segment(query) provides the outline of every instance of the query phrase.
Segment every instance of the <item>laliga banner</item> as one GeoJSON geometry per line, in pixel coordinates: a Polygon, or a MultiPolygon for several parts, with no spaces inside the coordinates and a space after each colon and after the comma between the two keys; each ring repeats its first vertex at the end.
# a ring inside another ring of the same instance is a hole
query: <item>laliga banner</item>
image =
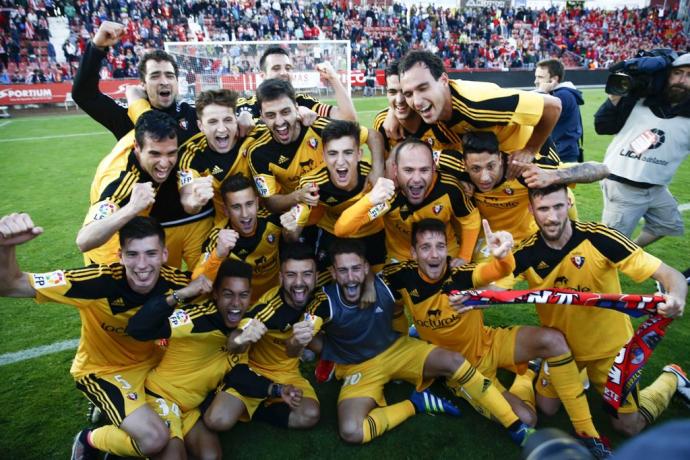
{"type": "MultiPolygon", "coordinates": [[[[0,85],[0,105],[35,104],[64,103],[68,93],[71,93],[72,87],[72,82],[64,82],[60,83],[32,84],[22,84],[0,85]]],[[[125,97],[125,89],[127,85],[132,85],[140,83],[135,79],[128,79],[126,80],[104,80],[100,82],[100,88],[103,93],[115,99],[121,99],[125,97]]]]}

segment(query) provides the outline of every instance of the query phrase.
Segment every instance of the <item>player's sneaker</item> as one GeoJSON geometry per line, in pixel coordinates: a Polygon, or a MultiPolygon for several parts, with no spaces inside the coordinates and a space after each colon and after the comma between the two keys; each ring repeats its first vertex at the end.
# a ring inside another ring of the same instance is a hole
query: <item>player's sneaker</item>
{"type": "Polygon", "coordinates": [[[663,367],[663,372],[668,372],[674,374],[678,379],[676,393],[681,400],[682,400],[683,404],[690,408],[690,381],[687,376],[687,375],[679,365],[675,364],[670,364],[663,367]]]}
{"type": "Polygon", "coordinates": [[[684,271],[681,273],[685,276],[687,284],[690,285],[690,268],[689,268],[684,271]]]}
{"type": "Polygon", "coordinates": [[[98,426],[102,425],[104,421],[102,411],[96,405],[89,401],[88,404],[87,415],[87,419],[89,423],[93,426],[98,426]]]}
{"type": "Polygon", "coordinates": [[[592,437],[577,436],[577,438],[588,450],[593,457],[598,460],[610,458],[613,454],[609,443],[607,439],[603,437],[598,438],[592,437]]]}
{"type": "Polygon", "coordinates": [[[314,371],[316,379],[318,383],[324,383],[330,381],[334,376],[335,362],[323,359],[320,359],[317,364],[314,371]]]}
{"type": "Polygon", "coordinates": [[[514,443],[521,447],[524,445],[528,437],[535,433],[535,428],[531,427],[523,422],[518,421],[515,427],[508,428],[508,432],[511,439],[514,443]]]}
{"type": "Polygon", "coordinates": [[[422,413],[433,414],[442,413],[454,416],[461,416],[461,411],[455,404],[448,400],[437,396],[427,389],[421,392],[414,391],[409,398],[415,407],[417,413],[422,413]]]}
{"type": "Polygon", "coordinates": [[[409,326],[408,332],[408,336],[414,338],[420,338],[420,337],[415,325],[413,324],[409,326]]]}
{"type": "Polygon", "coordinates": [[[87,437],[89,430],[83,430],[75,436],[72,448],[71,455],[71,460],[97,460],[99,451],[90,445],[88,444],[87,437]]]}

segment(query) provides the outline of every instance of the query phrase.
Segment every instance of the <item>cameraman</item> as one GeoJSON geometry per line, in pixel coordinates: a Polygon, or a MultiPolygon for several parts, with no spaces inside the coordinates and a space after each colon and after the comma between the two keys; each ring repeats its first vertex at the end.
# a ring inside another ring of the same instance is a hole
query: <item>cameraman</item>
{"type": "Polygon", "coordinates": [[[610,95],[595,115],[595,129],[598,134],[616,134],[606,152],[604,163],[612,173],[601,182],[604,199],[602,222],[630,237],[641,217],[645,217],[645,225],[635,242],[641,246],[647,245],[666,235],[674,236],[683,235],[683,222],[675,200],[668,190],[668,186],[681,162],[685,159],[690,151],[690,52],[673,60],[662,93],[644,98],[610,95]]]}

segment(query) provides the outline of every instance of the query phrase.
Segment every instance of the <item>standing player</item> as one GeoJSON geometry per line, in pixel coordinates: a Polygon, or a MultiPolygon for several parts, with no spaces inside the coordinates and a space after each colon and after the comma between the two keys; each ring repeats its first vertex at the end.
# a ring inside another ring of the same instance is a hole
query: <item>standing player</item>
{"type": "Polygon", "coordinates": [[[227,178],[238,173],[250,176],[249,166],[246,157],[240,153],[240,146],[242,141],[239,137],[235,108],[237,104],[237,92],[221,89],[201,92],[196,100],[196,107],[200,132],[180,147],[180,163],[178,177],[178,184],[182,205],[186,212],[193,214],[199,213],[212,197],[214,206],[216,225],[224,219],[223,199],[220,193],[221,183],[227,178]]]}
{"type": "Polygon", "coordinates": [[[287,355],[286,345],[293,337],[293,327],[304,315],[305,309],[311,300],[316,282],[317,272],[312,247],[299,243],[284,245],[281,253],[280,284],[269,291],[247,313],[236,331],[231,334],[228,346],[231,352],[240,353],[247,349],[248,343],[241,339],[244,330],[251,327],[259,320],[268,329],[261,338],[249,348],[249,365],[254,371],[278,384],[294,386],[303,393],[298,407],[292,407],[285,402],[281,402],[265,404],[266,398],[248,398],[233,392],[216,397],[204,416],[204,420],[211,429],[218,431],[228,430],[234,425],[237,419],[226,414],[237,412],[237,399],[241,399],[243,407],[249,418],[265,421],[277,426],[298,429],[312,428],[320,418],[319,403],[315,392],[310,383],[299,372],[299,358],[287,355]]]}
{"type": "Polygon", "coordinates": [[[203,258],[194,271],[193,279],[203,274],[210,279],[215,279],[217,269],[221,262],[229,257],[243,260],[253,267],[251,303],[255,302],[268,291],[279,284],[279,245],[281,236],[287,241],[294,241],[299,236],[282,227],[280,217],[276,214],[272,214],[262,207],[251,180],[239,173],[226,179],[221,186],[221,192],[224,202],[224,212],[228,217],[212,230],[202,250],[203,258]]]}
{"type": "MultiPolygon", "coordinates": [[[[549,288],[554,286],[588,292],[609,293],[620,293],[619,270],[638,283],[650,277],[660,282],[666,292],[666,302],[659,307],[659,313],[665,316],[680,316],[684,310],[687,287],[684,277],[676,270],[644,251],[620,233],[602,224],[571,221],[567,214],[569,202],[564,185],[553,185],[544,189],[530,189],[530,207],[539,230],[514,250],[516,261],[515,275],[522,275],[533,289],[549,288]]],[[[590,381],[599,392],[603,392],[609,370],[620,349],[627,343],[634,332],[629,317],[623,313],[604,309],[575,306],[537,305],[541,325],[560,330],[566,337],[578,366],[586,369],[590,381]]],[[[619,410],[618,417],[610,419],[614,428],[628,435],[635,435],[660,415],[676,390],[689,401],[690,383],[678,366],[667,366],[664,373],[650,386],[639,392],[637,400],[631,395],[619,410]]],[[[537,387],[539,407],[547,414],[555,413],[560,403],[552,385],[553,371],[549,364],[550,376],[542,369],[537,387]]]]}
{"type": "Polygon", "coordinates": [[[479,233],[480,221],[479,214],[463,191],[457,179],[442,171],[436,172],[431,150],[428,144],[414,138],[409,138],[397,145],[394,154],[394,165],[399,191],[395,192],[393,181],[381,177],[371,191],[343,213],[336,223],[335,234],[339,237],[345,237],[378,218],[383,218],[386,237],[386,246],[389,260],[401,261],[410,260],[409,243],[413,224],[425,218],[434,218],[442,220],[446,224],[446,233],[453,266],[460,265],[470,260],[479,233]]]}
{"type": "MultiPolygon", "coordinates": [[[[547,139],[560,115],[560,100],[551,96],[528,92],[503,89],[492,83],[461,81],[449,79],[441,59],[429,51],[411,51],[400,62],[400,77],[403,93],[409,106],[419,114],[425,123],[432,124],[441,123],[454,132],[461,135],[468,131],[489,130],[495,132],[499,140],[501,150],[515,156],[511,158],[530,163],[547,139]]],[[[512,179],[518,176],[522,168],[510,163],[507,177],[512,179]]]]}
{"type": "MultiPolygon", "coordinates": [[[[257,190],[271,212],[281,213],[300,203],[312,206],[318,204],[318,188],[313,185],[298,188],[300,177],[323,163],[323,153],[321,135],[322,131],[328,123],[327,119],[319,118],[309,127],[303,125],[298,116],[294,90],[289,82],[276,79],[264,81],[257,90],[257,98],[261,108],[261,118],[266,126],[259,126],[251,136],[255,139],[247,147],[247,154],[257,190]]],[[[370,178],[374,180],[383,174],[383,142],[378,133],[362,130],[360,142],[366,142],[372,152],[373,166],[370,178]]]]}
{"type": "MultiPolygon", "coordinates": [[[[297,105],[311,110],[319,116],[329,118],[356,121],[357,115],[351,98],[347,90],[342,84],[338,75],[329,62],[317,64],[316,68],[322,78],[330,84],[334,91],[334,97],[338,106],[332,106],[324,104],[309,96],[301,93],[296,94],[295,98],[297,105]]],[[[272,46],[265,50],[260,59],[261,76],[262,80],[278,79],[291,83],[293,68],[292,61],[288,52],[284,47],[272,46]]],[[[255,118],[261,114],[261,106],[256,96],[248,99],[239,99],[238,111],[241,118],[246,112],[255,118]]]]}
{"type": "Polygon", "coordinates": [[[168,429],[160,418],[145,402],[144,381],[150,369],[155,366],[159,358],[153,342],[138,342],[124,332],[128,321],[148,299],[173,291],[180,300],[185,298],[185,288],[190,280],[185,274],[165,265],[167,254],[164,231],[154,220],[137,216],[121,228],[119,234],[121,247],[120,262],[109,265],[94,265],[78,269],[53,271],[48,273],[26,273],[21,271],[16,260],[15,247],[42,234],[43,229],[34,225],[28,214],[11,214],[0,219],[0,296],[34,298],[38,303],[55,302],[77,307],[81,318],[81,334],[79,346],[71,370],[77,386],[109,419],[112,424],[90,431],[82,431],[75,439],[72,458],[82,458],[90,447],[127,456],[153,456],[162,450],[168,442],[168,429]]]}

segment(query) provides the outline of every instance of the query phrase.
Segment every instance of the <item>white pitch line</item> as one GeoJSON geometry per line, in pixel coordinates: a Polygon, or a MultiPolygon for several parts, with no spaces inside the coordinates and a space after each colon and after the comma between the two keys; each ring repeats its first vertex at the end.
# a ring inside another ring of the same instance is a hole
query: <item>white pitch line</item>
{"type": "Polygon", "coordinates": [[[30,141],[55,139],[77,137],[83,137],[90,136],[107,135],[112,133],[106,132],[93,132],[91,133],[82,133],[61,135],[47,136],[30,137],[18,138],[14,138],[4,139],[0,140],[0,143],[17,142],[30,141]]]}
{"type": "Polygon", "coordinates": [[[66,350],[75,349],[79,343],[79,339],[74,339],[58,342],[51,344],[23,350],[17,352],[7,353],[0,355],[0,366],[6,365],[43,356],[66,350]]]}
{"type": "Polygon", "coordinates": [[[0,124],[0,128],[5,126],[11,123],[11,121],[6,121],[0,124]]]}
{"type": "Polygon", "coordinates": [[[678,210],[681,212],[684,212],[690,210],[690,203],[685,203],[678,206],[678,210]]]}

